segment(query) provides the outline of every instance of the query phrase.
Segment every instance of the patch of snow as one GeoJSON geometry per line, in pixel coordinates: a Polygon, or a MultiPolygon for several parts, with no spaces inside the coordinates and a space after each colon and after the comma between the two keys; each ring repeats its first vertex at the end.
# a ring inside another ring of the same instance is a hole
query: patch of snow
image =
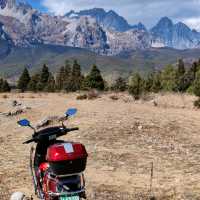
{"type": "Polygon", "coordinates": [[[165,44],[162,42],[157,40],[152,42],[152,47],[155,48],[160,48],[165,47],[165,44]]]}

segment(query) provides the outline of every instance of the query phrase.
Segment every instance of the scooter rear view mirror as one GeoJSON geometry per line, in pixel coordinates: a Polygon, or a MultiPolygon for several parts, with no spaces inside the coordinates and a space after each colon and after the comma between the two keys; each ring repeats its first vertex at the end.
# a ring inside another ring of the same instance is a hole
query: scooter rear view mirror
{"type": "Polygon", "coordinates": [[[26,127],[30,127],[30,122],[26,119],[24,119],[17,122],[20,126],[26,127]]]}
{"type": "Polygon", "coordinates": [[[76,114],[77,113],[77,109],[75,108],[71,108],[67,110],[65,114],[67,116],[72,116],[76,114]]]}

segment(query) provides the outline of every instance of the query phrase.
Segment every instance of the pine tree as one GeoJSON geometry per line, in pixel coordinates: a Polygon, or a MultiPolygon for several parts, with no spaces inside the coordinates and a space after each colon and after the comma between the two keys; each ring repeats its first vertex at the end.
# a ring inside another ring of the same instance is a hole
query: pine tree
{"type": "Polygon", "coordinates": [[[165,67],[161,74],[161,81],[163,90],[168,91],[177,91],[177,75],[176,71],[173,66],[169,65],[166,67],[165,67]]]}
{"type": "Polygon", "coordinates": [[[152,73],[148,75],[147,78],[144,83],[144,90],[148,92],[151,92],[152,90],[153,83],[154,79],[154,73],[153,75],[152,73]]]}
{"type": "Polygon", "coordinates": [[[4,80],[2,86],[2,91],[5,92],[10,92],[11,89],[9,84],[8,84],[7,80],[4,80]]]}
{"type": "Polygon", "coordinates": [[[195,95],[199,97],[200,97],[200,70],[196,73],[196,77],[193,84],[193,90],[195,95]]]}
{"type": "Polygon", "coordinates": [[[136,100],[140,99],[140,97],[143,91],[144,83],[144,82],[141,77],[139,73],[136,73],[132,75],[130,79],[129,84],[128,90],[131,95],[133,95],[133,96],[136,100]]]}
{"type": "MultiPolygon", "coordinates": [[[[67,61],[65,62],[64,75],[64,89],[66,92],[70,92],[72,87],[72,70],[69,62],[67,61]]],[[[81,68],[80,69],[81,71],[81,68]]]]}
{"type": "Polygon", "coordinates": [[[179,59],[178,62],[178,67],[177,72],[179,77],[184,75],[185,73],[185,65],[182,59],[179,59]]]}
{"type": "Polygon", "coordinates": [[[32,76],[27,88],[29,91],[37,92],[38,89],[37,86],[40,80],[40,74],[36,74],[32,76]]]}
{"type": "Polygon", "coordinates": [[[41,72],[40,79],[40,83],[38,83],[38,87],[40,91],[44,89],[46,87],[49,77],[50,73],[48,67],[47,68],[46,64],[44,64],[41,72]]]}
{"type": "Polygon", "coordinates": [[[56,86],[57,90],[62,90],[64,88],[65,74],[65,70],[64,66],[62,66],[59,71],[56,77],[56,86]]]}
{"type": "Polygon", "coordinates": [[[105,87],[103,78],[102,78],[100,70],[98,69],[96,65],[93,65],[93,66],[89,74],[85,79],[84,83],[84,87],[90,89],[104,90],[105,87]]]}
{"type": "Polygon", "coordinates": [[[193,90],[194,94],[199,98],[194,102],[194,106],[198,108],[200,108],[200,69],[196,74],[196,76],[195,80],[193,84],[193,90]]]}
{"type": "Polygon", "coordinates": [[[57,90],[64,90],[68,92],[71,91],[72,83],[71,84],[72,80],[72,76],[71,67],[69,61],[66,61],[65,64],[65,66],[62,66],[59,71],[56,77],[56,86],[57,90]]]}
{"type": "Polygon", "coordinates": [[[3,80],[4,79],[0,78],[0,92],[3,92],[2,85],[3,87],[3,80]]]}
{"type": "Polygon", "coordinates": [[[9,84],[8,84],[7,80],[1,79],[0,80],[0,92],[10,92],[11,89],[9,84]]]}
{"type": "Polygon", "coordinates": [[[18,86],[17,84],[18,89],[19,89],[23,92],[27,90],[27,87],[29,83],[30,79],[30,77],[29,72],[27,68],[25,68],[18,81],[18,86]]]}
{"type": "Polygon", "coordinates": [[[113,90],[118,92],[122,92],[126,90],[127,88],[127,84],[124,78],[120,77],[116,79],[115,82],[112,87],[113,90]]]}
{"type": "Polygon", "coordinates": [[[56,86],[55,80],[53,75],[50,73],[49,76],[45,89],[46,92],[55,92],[56,86]]]}
{"type": "Polygon", "coordinates": [[[153,83],[151,89],[152,92],[157,93],[161,90],[162,90],[161,78],[161,74],[162,73],[158,72],[154,74],[153,79],[153,83]]]}
{"type": "Polygon", "coordinates": [[[81,89],[82,82],[83,80],[83,76],[81,74],[81,67],[78,63],[77,60],[74,60],[73,67],[72,66],[71,81],[71,91],[76,91],[81,89]]]}
{"type": "Polygon", "coordinates": [[[187,76],[184,63],[182,59],[179,59],[178,64],[177,72],[176,77],[177,91],[181,92],[185,92],[186,91],[188,87],[188,83],[187,76]]]}

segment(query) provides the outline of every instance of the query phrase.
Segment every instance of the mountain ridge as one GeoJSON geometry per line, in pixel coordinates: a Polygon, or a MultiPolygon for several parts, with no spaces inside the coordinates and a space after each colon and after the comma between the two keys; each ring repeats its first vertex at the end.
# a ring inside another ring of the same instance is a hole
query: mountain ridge
{"type": "Polygon", "coordinates": [[[130,29],[143,30],[147,30],[145,26],[140,21],[138,24],[132,25],[129,24],[126,19],[116,13],[115,11],[111,10],[107,11],[107,12],[102,8],[94,8],[92,9],[82,10],[78,12],[72,10],[64,15],[64,16],[74,18],[78,18],[78,17],[87,15],[92,17],[96,19],[98,23],[102,24],[104,26],[102,27],[108,28],[110,27],[116,31],[120,32],[124,32],[130,30],[130,29]]]}
{"type": "Polygon", "coordinates": [[[47,44],[68,46],[82,48],[92,51],[101,55],[117,55],[121,53],[138,49],[148,49],[152,47],[168,47],[180,49],[195,48],[199,48],[200,44],[200,33],[195,30],[191,30],[189,27],[182,23],[175,24],[167,17],[162,18],[151,30],[147,30],[145,26],[140,22],[135,25],[130,25],[123,17],[119,15],[113,10],[107,11],[101,8],[97,8],[79,11],[80,12],[71,11],[63,16],[53,16],[46,13],[42,13],[31,7],[30,5],[23,1],[7,0],[0,0],[0,23],[2,23],[4,32],[9,36],[15,46],[26,46],[38,44],[47,44]]]}

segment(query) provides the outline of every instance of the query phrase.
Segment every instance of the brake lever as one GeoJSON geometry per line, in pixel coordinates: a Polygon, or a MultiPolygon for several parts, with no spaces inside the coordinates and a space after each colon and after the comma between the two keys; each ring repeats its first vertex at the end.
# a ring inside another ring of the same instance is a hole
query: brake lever
{"type": "Polygon", "coordinates": [[[67,127],[64,125],[64,121],[68,120],[68,117],[70,116],[66,115],[65,117],[66,118],[62,120],[62,127],[65,128],[67,127]]]}

